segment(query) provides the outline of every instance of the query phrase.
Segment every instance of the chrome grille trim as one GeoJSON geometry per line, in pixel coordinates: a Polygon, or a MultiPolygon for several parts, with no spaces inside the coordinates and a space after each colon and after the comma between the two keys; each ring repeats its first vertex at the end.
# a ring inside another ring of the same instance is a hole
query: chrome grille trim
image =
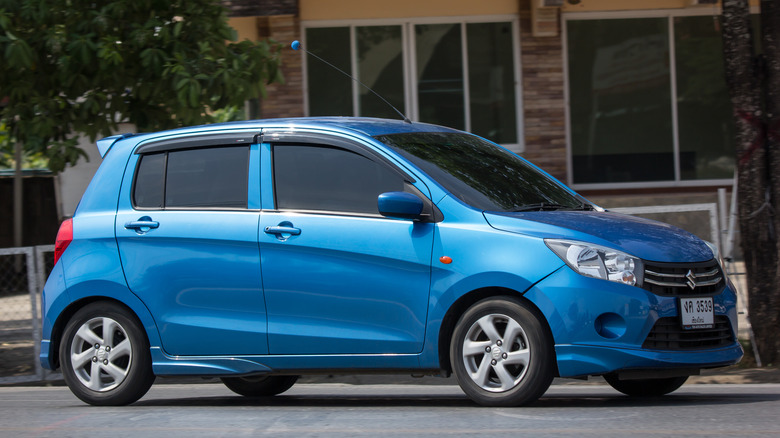
{"type": "Polygon", "coordinates": [[[718,261],[714,259],[707,262],[689,263],[665,263],[645,262],[644,278],[642,288],[655,294],[665,296],[672,296],[713,295],[719,292],[726,285],[723,274],[718,261]]]}
{"type": "MultiPolygon", "coordinates": [[[[656,276],[672,278],[676,278],[685,277],[685,275],[674,274],[670,274],[657,272],[647,269],[646,268],[645,272],[652,275],[656,276]]],[[[696,274],[697,278],[702,277],[719,275],[720,273],[719,269],[714,269],[707,272],[696,274]]]]}

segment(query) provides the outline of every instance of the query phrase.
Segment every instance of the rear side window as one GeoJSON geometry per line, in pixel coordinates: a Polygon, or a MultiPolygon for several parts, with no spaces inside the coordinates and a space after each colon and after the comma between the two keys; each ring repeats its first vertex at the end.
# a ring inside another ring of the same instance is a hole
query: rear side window
{"type": "Polygon", "coordinates": [[[378,215],[377,200],[378,195],[385,192],[404,190],[404,181],[401,175],[383,165],[356,153],[343,149],[321,146],[295,145],[275,145],[273,151],[276,204],[278,209],[308,210],[325,211],[378,215]]]}
{"type": "Polygon", "coordinates": [[[171,151],[145,155],[141,157],[136,174],[133,196],[134,205],[139,208],[247,208],[249,146],[221,147],[171,151]]]}
{"type": "Polygon", "coordinates": [[[141,157],[135,179],[134,192],[134,203],[137,207],[148,208],[162,208],[164,199],[165,165],[166,153],[159,154],[145,155],[141,157]]]}

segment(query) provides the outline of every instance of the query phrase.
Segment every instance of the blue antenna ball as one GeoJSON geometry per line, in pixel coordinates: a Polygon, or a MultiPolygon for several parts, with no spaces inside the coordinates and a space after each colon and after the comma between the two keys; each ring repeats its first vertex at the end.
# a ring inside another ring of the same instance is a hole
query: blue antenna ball
{"type": "Polygon", "coordinates": [[[296,40],[292,42],[291,47],[292,49],[297,51],[298,50],[300,49],[301,43],[297,40],[296,40]]]}

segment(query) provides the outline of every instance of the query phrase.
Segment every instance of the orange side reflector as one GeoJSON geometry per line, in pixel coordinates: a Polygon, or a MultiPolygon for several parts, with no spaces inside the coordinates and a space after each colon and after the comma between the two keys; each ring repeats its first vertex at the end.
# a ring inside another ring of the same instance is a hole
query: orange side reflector
{"type": "Polygon", "coordinates": [[[441,263],[446,264],[451,264],[453,260],[449,257],[447,256],[443,256],[439,259],[441,263]]]}

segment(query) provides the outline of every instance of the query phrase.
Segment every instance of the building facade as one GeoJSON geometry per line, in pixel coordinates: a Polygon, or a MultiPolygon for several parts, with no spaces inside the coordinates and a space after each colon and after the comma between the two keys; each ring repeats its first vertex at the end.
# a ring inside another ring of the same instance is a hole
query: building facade
{"type": "Polygon", "coordinates": [[[346,71],[376,91],[411,120],[441,124],[474,132],[517,152],[576,189],[593,197],[656,193],[663,196],[701,193],[732,185],[734,168],[734,131],[725,80],[720,27],[720,4],[713,0],[428,0],[424,1],[330,0],[264,1],[238,0],[224,3],[231,8],[231,23],[243,39],[270,37],[284,44],[283,60],[286,84],[271,86],[256,115],[260,117],[334,115],[396,117],[400,115],[366,89],[315,58],[289,49],[292,40],[300,40],[304,48],[346,71]]]}

